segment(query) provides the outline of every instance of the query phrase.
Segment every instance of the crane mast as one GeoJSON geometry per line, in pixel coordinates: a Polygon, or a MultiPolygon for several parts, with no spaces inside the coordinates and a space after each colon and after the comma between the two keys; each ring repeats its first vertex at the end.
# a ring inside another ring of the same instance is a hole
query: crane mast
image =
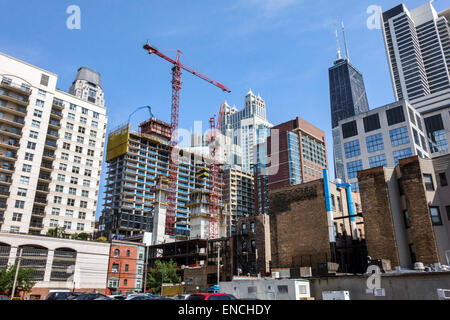
{"type": "MultiPolygon", "coordinates": [[[[177,49],[177,54],[176,61],[162,53],[155,47],[147,43],[143,47],[150,55],[154,54],[174,65],[172,69],[172,95],[171,118],[171,139],[170,143],[171,147],[171,151],[169,165],[169,190],[165,229],[165,233],[170,236],[176,236],[175,231],[174,233],[176,219],[177,187],[178,159],[179,155],[178,142],[179,115],[180,97],[180,93],[182,86],[182,79],[181,81],[182,69],[214,85],[219,88],[224,92],[232,92],[229,88],[220,83],[185,65],[180,62],[180,55],[181,51],[177,49]]],[[[214,217],[214,221],[218,220],[218,210],[216,209],[209,215],[214,217]]],[[[216,187],[217,192],[213,197],[218,208],[218,201],[219,195],[216,187]]]]}

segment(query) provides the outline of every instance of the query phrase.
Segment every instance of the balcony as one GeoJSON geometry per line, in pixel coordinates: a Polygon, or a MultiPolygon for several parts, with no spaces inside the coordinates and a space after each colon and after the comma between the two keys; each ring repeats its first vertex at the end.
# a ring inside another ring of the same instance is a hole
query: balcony
{"type": "Polygon", "coordinates": [[[53,169],[53,166],[51,162],[43,161],[41,164],[40,168],[46,171],[50,171],[50,173],[53,169]]]}
{"type": "Polygon", "coordinates": [[[21,107],[17,106],[13,106],[7,105],[4,101],[0,100],[0,111],[12,114],[18,116],[22,116],[22,117],[26,115],[26,108],[21,107]]]}
{"type": "Polygon", "coordinates": [[[7,206],[6,201],[0,201],[0,209],[6,209],[7,206]]]}
{"type": "Polygon", "coordinates": [[[55,150],[57,149],[57,145],[56,141],[52,140],[47,140],[44,147],[47,148],[52,149],[50,150],[55,150]]]}
{"type": "Polygon", "coordinates": [[[0,146],[2,146],[6,148],[7,149],[18,150],[20,146],[19,142],[13,139],[0,139],[0,146]]]}
{"type": "Polygon", "coordinates": [[[22,106],[24,107],[28,106],[29,102],[29,101],[28,97],[24,97],[16,93],[11,92],[0,88],[0,97],[5,100],[22,106]]]}
{"type": "Polygon", "coordinates": [[[59,111],[52,109],[51,111],[51,115],[49,116],[54,117],[58,119],[62,119],[63,115],[61,111],[59,111]]]}
{"type": "Polygon", "coordinates": [[[55,153],[50,151],[46,151],[44,150],[43,154],[43,158],[49,159],[52,160],[56,159],[55,153]]]}
{"type": "Polygon", "coordinates": [[[0,150],[0,159],[6,160],[13,161],[17,160],[17,154],[13,152],[10,151],[0,150]]]}
{"type": "Polygon", "coordinates": [[[49,182],[51,182],[51,176],[52,175],[48,174],[41,173],[39,176],[39,180],[43,180],[49,182]]]}
{"type": "Polygon", "coordinates": [[[38,216],[41,217],[45,216],[45,210],[42,208],[40,208],[34,207],[32,211],[32,215],[34,216],[38,216]]]}
{"type": "Polygon", "coordinates": [[[49,186],[45,184],[38,184],[36,191],[42,193],[49,193],[50,191],[49,186]]]}
{"type": "Polygon", "coordinates": [[[0,132],[3,134],[7,135],[7,136],[20,139],[22,135],[22,131],[16,128],[15,128],[0,126],[0,132]]]}
{"type": "Polygon", "coordinates": [[[57,139],[59,138],[58,131],[56,130],[48,130],[47,134],[47,138],[52,139],[57,139]]]}
{"type": "Polygon", "coordinates": [[[24,127],[24,120],[25,119],[16,117],[12,118],[5,117],[5,115],[4,115],[0,117],[0,123],[3,123],[17,128],[21,128],[24,127]]]}
{"type": "Polygon", "coordinates": [[[10,90],[14,91],[21,94],[26,94],[24,95],[30,96],[32,92],[32,91],[29,85],[25,84],[20,85],[12,82],[10,79],[3,77],[1,83],[0,82],[0,87],[9,89],[10,90]]]}
{"type": "Polygon", "coordinates": [[[43,229],[43,224],[41,223],[30,223],[30,224],[29,228],[32,229],[43,229]]]}
{"type": "Polygon", "coordinates": [[[38,204],[42,204],[41,205],[43,204],[46,205],[48,202],[46,198],[47,197],[42,197],[36,196],[34,200],[34,203],[38,204]]]}
{"type": "Polygon", "coordinates": [[[53,103],[52,105],[57,109],[61,110],[64,109],[65,105],[63,101],[57,98],[54,98],[53,103]]]}
{"type": "Polygon", "coordinates": [[[2,187],[1,189],[0,187],[0,197],[4,198],[2,197],[4,197],[8,198],[10,194],[9,188],[8,187],[4,188],[6,187],[2,187]]]}
{"type": "Polygon", "coordinates": [[[51,127],[59,129],[61,126],[61,125],[60,121],[58,121],[50,119],[49,123],[49,127],[51,127]]]}

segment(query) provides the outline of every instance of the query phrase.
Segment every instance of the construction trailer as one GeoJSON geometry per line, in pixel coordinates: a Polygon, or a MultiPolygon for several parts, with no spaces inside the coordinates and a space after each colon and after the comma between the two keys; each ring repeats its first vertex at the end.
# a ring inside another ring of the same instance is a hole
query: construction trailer
{"type": "Polygon", "coordinates": [[[285,279],[263,278],[235,277],[231,282],[220,282],[220,293],[231,294],[240,299],[276,300],[311,300],[309,281],[304,279],[285,279]]]}

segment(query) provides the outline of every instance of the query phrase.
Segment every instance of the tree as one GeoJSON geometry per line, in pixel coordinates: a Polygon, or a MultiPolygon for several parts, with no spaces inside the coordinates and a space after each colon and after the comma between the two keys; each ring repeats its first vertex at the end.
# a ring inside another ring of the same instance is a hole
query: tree
{"type": "Polygon", "coordinates": [[[166,262],[157,260],[155,263],[155,268],[150,269],[148,273],[147,280],[147,288],[154,293],[161,293],[162,283],[172,284],[176,284],[180,282],[180,278],[177,274],[177,264],[171,260],[172,261],[166,262]]]}
{"type": "Polygon", "coordinates": [[[107,238],[105,237],[100,237],[96,239],[93,241],[100,242],[105,242],[106,243],[107,242],[107,238]]]}
{"type": "Polygon", "coordinates": [[[77,240],[89,240],[90,236],[88,233],[80,233],[78,234],[76,233],[71,235],[71,238],[77,240]]]}
{"type": "MultiPolygon", "coordinates": [[[[35,269],[28,268],[24,268],[20,267],[18,273],[15,294],[22,292],[27,293],[31,291],[34,286],[36,282],[33,274],[35,269]]],[[[15,275],[17,267],[16,265],[7,266],[0,270],[0,291],[4,294],[11,295],[13,287],[15,275]]]]}
{"type": "Polygon", "coordinates": [[[66,227],[62,227],[62,228],[57,226],[56,228],[48,230],[46,235],[49,236],[57,238],[66,238],[67,236],[67,234],[65,232],[66,227]]]}

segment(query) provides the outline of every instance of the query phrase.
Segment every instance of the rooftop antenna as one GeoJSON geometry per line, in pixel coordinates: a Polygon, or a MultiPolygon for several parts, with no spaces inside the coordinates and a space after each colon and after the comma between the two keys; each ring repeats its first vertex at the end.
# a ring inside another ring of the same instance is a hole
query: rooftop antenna
{"type": "Polygon", "coordinates": [[[349,62],[350,60],[348,50],[346,38],[345,31],[344,23],[342,20],[342,29],[344,40],[345,50],[346,54],[346,58],[349,62]]]}
{"type": "Polygon", "coordinates": [[[341,60],[342,59],[340,46],[339,42],[337,26],[335,23],[335,28],[336,44],[338,60],[341,60]]]}

